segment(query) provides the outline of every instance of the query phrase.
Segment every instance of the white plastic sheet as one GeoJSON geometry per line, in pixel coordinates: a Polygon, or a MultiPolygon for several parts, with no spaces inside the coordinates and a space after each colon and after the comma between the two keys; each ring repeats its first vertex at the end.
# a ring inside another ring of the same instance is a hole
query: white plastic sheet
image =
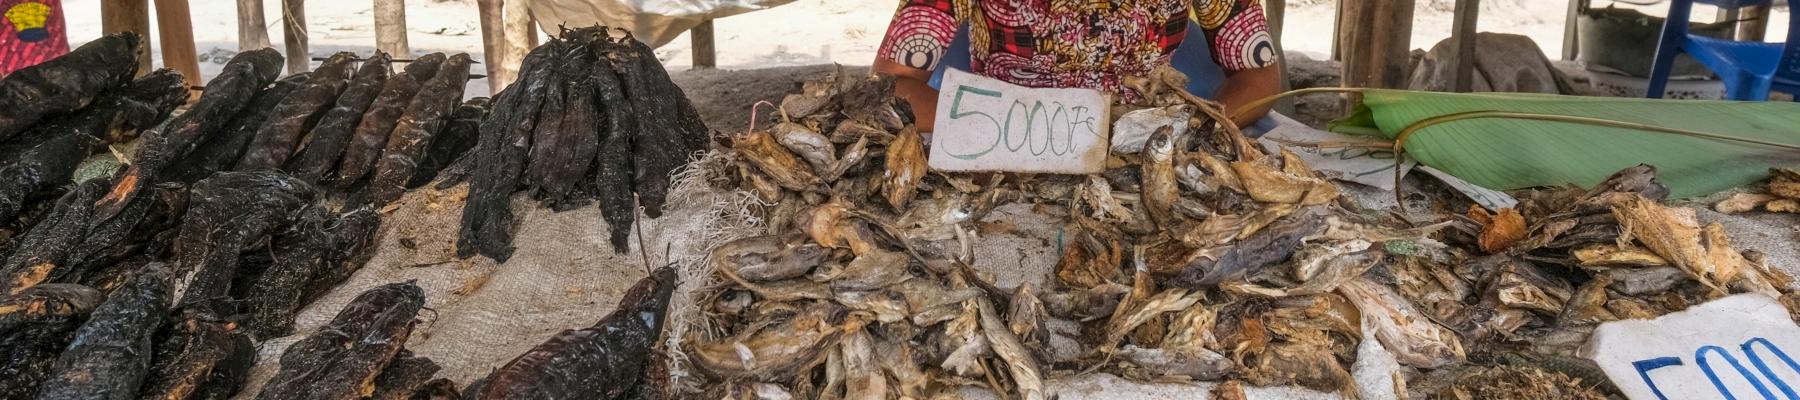
{"type": "Polygon", "coordinates": [[[557,32],[559,26],[584,27],[596,24],[629,29],[636,38],[654,47],[660,47],[707,19],[713,19],[765,9],[789,3],[794,0],[529,0],[531,13],[545,32],[557,32]]]}

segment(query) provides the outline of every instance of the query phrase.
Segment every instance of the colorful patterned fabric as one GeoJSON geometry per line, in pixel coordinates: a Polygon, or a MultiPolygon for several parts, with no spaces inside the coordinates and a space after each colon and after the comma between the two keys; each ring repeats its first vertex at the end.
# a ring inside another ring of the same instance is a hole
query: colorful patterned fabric
{"type": "Polygon", "coordinates": [[[922,70],[936,70],[960,25],[969,26],[970,71],[1024,86],[1041,87],[1082,87],[1121,93],[1123,76],[1141,75],[1158,65],[1169,64],[1171,55],[1186,36],[1190,17],[1204,30],[1213,58],[1226,72],[1269,66],[1274,60],[1273,44],[1258,0],[903,0],[884,38],[877,56],[922,70]]]}
{"type": "Polygon", "coordinates": [[[62,8],[61,0],[0,0],[0,32],[0,76],[25,67],[65,54],[69,51],[62,8]]]}

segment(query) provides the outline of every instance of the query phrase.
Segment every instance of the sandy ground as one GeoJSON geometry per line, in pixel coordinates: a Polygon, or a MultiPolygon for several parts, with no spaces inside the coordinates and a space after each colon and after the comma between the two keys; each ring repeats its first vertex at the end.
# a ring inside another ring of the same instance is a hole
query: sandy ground
{"type": "MultiPolygon", "coordinates": [[[[456,191],[419,191],[408,195],[382,235],[383,251],[362,271],[328,297],[308,307],[296,322],[301,333],[315,329],[355,294],[379,284],[416,279],[427,291],[431,310],[408,347],[445,365],[444,375],[466,384],[560,330],[584,327],[609,311],[623,287],[643,273],[636,253],[618,257],[605,249],[603,227],[593,209],[558,213],[520,207],[519,256],[503,267],[486,260],[452,261],[447,257],[460,208],[456,191]]],[[[750,106],[760,100],[776,101],[800,82],[840,67],[859,73],[869,63],[893,8],[891,0],[798,0],[790,5],[716,21],[719,69],[689,70],[688,40],[681,37],[657,52],[714,130],[739,131],[746,127],[750,106]]],[[[1021,210],[1011,210],[1020,232],[982,238],[978,264],[1003,286],[1043,282],[1054,263],[1055,222],[1024,218],[1021,210]]],[[[409,38],[414,52],[467,52],[480,59],[480,37],[473,0],[415,0],[408,3],[409,38]]],[[[1283,43],[1295,59],[1290,66],[1296,87],[1335,85],[1334,66],[1328,62],[1299,61],[1300,55],[1322,60],[1329,55],[1333,0],[1291,0],[1283,43]]],[[[1800,272],[1799,216],[1758,214],[1731,216],[1701,210],[1701,220],[1724,222],[1737,246],[1767,254],[1772,263],[1792,273],[1800,272]]],[[[1560,53],[1563,15],[1566,5],[1562,0],[1487,0],[1481,10],[1481,30],[1529,35],[1553,59],[1560,53]]],[[[308,2],[314,56],[337,51],[371,52],[373,39],[367,2],[333,0],[308,2]]],[[[204,75],[210,76],[237,47],[233,0],[191,0],[204,75]]],[[[1101,374],[1053,381],[1066,398],[1203,398],[1210,385],[1151,385],[1131,383],[1101,374]]],[[[1452,0],[1419,0],[1412,47],[1426,47],[1448,36],[1452,0]]],[[[707,213],[697,212],[647,225],[651,246],[699,230],[712,232],[707,213]]],[[[78,44],[99,36],[98,0],[67,0],[71,41],[78,44]]],[[[1314,125],[1340,113],[1327,97],[1301,102],[1298,119],[1314,125]]],[[[1252,398],[1318,398],[1324,394],[1284,388],[1252,390],[1252,398]]],[[[280,47],[279,0],[265,0],[273,41],[280,47]]],[[[268,361],[295,338],[266,342],[261,351],[268,361]]],[[[1777,10],[1769,37],[1785,35],[1787,11],[1777,10]]],[[[702,210],[731,199],[707,197],[688,204],[702,210]]],[[[468,96],[487,95],[486,81],[469,84],[468,96]]],[[[676,259],[704,243],[681,242],[676,259]]],[[[263,363],[258,373],[265,378],[271,364],[263,363]]],[[[1660,15],[1660,5],[1645,10],[1660,15]]]]}
{"type": "MultiPolygon", "coordinates": [[[[722,69],[735,70],[827,64],[869,65],[898,1],[891,0],[800,0],[772,9],[720,19],[715,22],[718,64],[722,69]]],[[[414,52],[466,52],[480,59],[481,41],[474,0],[414,0],[407,3],[409,40],[414,52]]],[[[1566,0],[1485,0],[1480,11],[1479,30],[1521,34],[1533,38],[1544,52],[1555,58],[1560,54],[1566,0]]],[[[324,56],[336,51],[372,52],[372,11],[366,1],[310,1],[306,7],[313,56],[324,56]]],[[[1330,54],[1335,0],[1289,0],[1282,42],[1284,49],[1324,60],[1330,54]]],[[[237,49],[234,0],[190,0],[197,47],[202,54],[227,54],[237,49]]],[[[1416,0],[1414,32],[1410,47],[1427,48],[1449,36],[1453,0],[1416,0]]],[[[99,3],[105,0],[65,0],[71,42],[78,44],[100,36],[99,3]]],[[[656,51],[672,71],[691,67],[689,39],[684,36],[656,51]]],[[[264,0],[272,40],[278,49],[282,41],[279,0],[264,0]]],[[[1785,8],[1774,11],[1768,38],[1784,38],[1788,12],[1785,8]]],[[[1664,5],[1641,7],[1617,3],[1622,7],[1638,8],[1653,15],[1662,15],[1664,5]]],[[[485,84],[471,86],[471,96],[486,95],[485,84]]],[[[218,67],[203,61],[203,74],[210,77],[218,67]]],[[[1710,6],[1698,6],[1695,15],[1710,16],[1713,12],[1710,6]]],[[[1608,6],[1610,1],[1594,1],[1596,7],[1608,6]]]]}

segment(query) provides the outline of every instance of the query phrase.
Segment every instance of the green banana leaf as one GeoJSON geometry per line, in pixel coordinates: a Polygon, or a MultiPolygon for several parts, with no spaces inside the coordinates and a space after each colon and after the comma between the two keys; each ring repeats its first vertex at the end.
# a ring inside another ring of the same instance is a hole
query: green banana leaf
{"type": "MultiPolygon", "coordinates": [[[[1800,165],[1800,151],[1768,146],[1630,129],[1553,121],[1483,118],[1441,123],[1414,133],[1403,146],[1408,157],[1476,184],[1500,190],[1571,184],[1586,187],[1599,183],[1615,171],[1642,163],[1657,166],[1659,179],[1670,188],[1672,197],[1685,198],[1706,195],[1766,178],[1770,167],[1800,165]]],[[[1346,134],[1384,137],[1391,141],[1406,126],[1428,118],[1469,111],[1503,111],[1588,117],[1661,126],[1800,146],[1800,104],[1787,102],[1748,102],[1661,100],[1504,93],[1465,94],[1393,90],[1371,90],[1363,93],[1363,104],[1350,115],[1331,123],[1330,130],[1346,134]]]]}

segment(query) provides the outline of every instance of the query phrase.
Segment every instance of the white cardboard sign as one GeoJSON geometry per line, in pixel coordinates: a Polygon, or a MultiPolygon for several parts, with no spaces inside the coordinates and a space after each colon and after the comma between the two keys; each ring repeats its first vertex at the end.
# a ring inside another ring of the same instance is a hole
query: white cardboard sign
{"type": "Polygon", "coordinates": [[[933,169],[943,171],[1001,171],[1076,174],[1097,173],[1103,170],[1109,142],[1110,99],[1105,93],[1089,89],[1028,88],[950,68],[941,81],[928,165],[933,169]]]}
{"type": "Polygon", "coordinates": [[[1651,320],[1627,320],[1605,323],[1597,328],[1582,351],[1582,356],[1594,360],[1616,386],[1631,399],[1792,399],[1800,392],[1800,330],[1781,303],[1767,295],[1747,293],[1725,297],[1651,320]]]}

